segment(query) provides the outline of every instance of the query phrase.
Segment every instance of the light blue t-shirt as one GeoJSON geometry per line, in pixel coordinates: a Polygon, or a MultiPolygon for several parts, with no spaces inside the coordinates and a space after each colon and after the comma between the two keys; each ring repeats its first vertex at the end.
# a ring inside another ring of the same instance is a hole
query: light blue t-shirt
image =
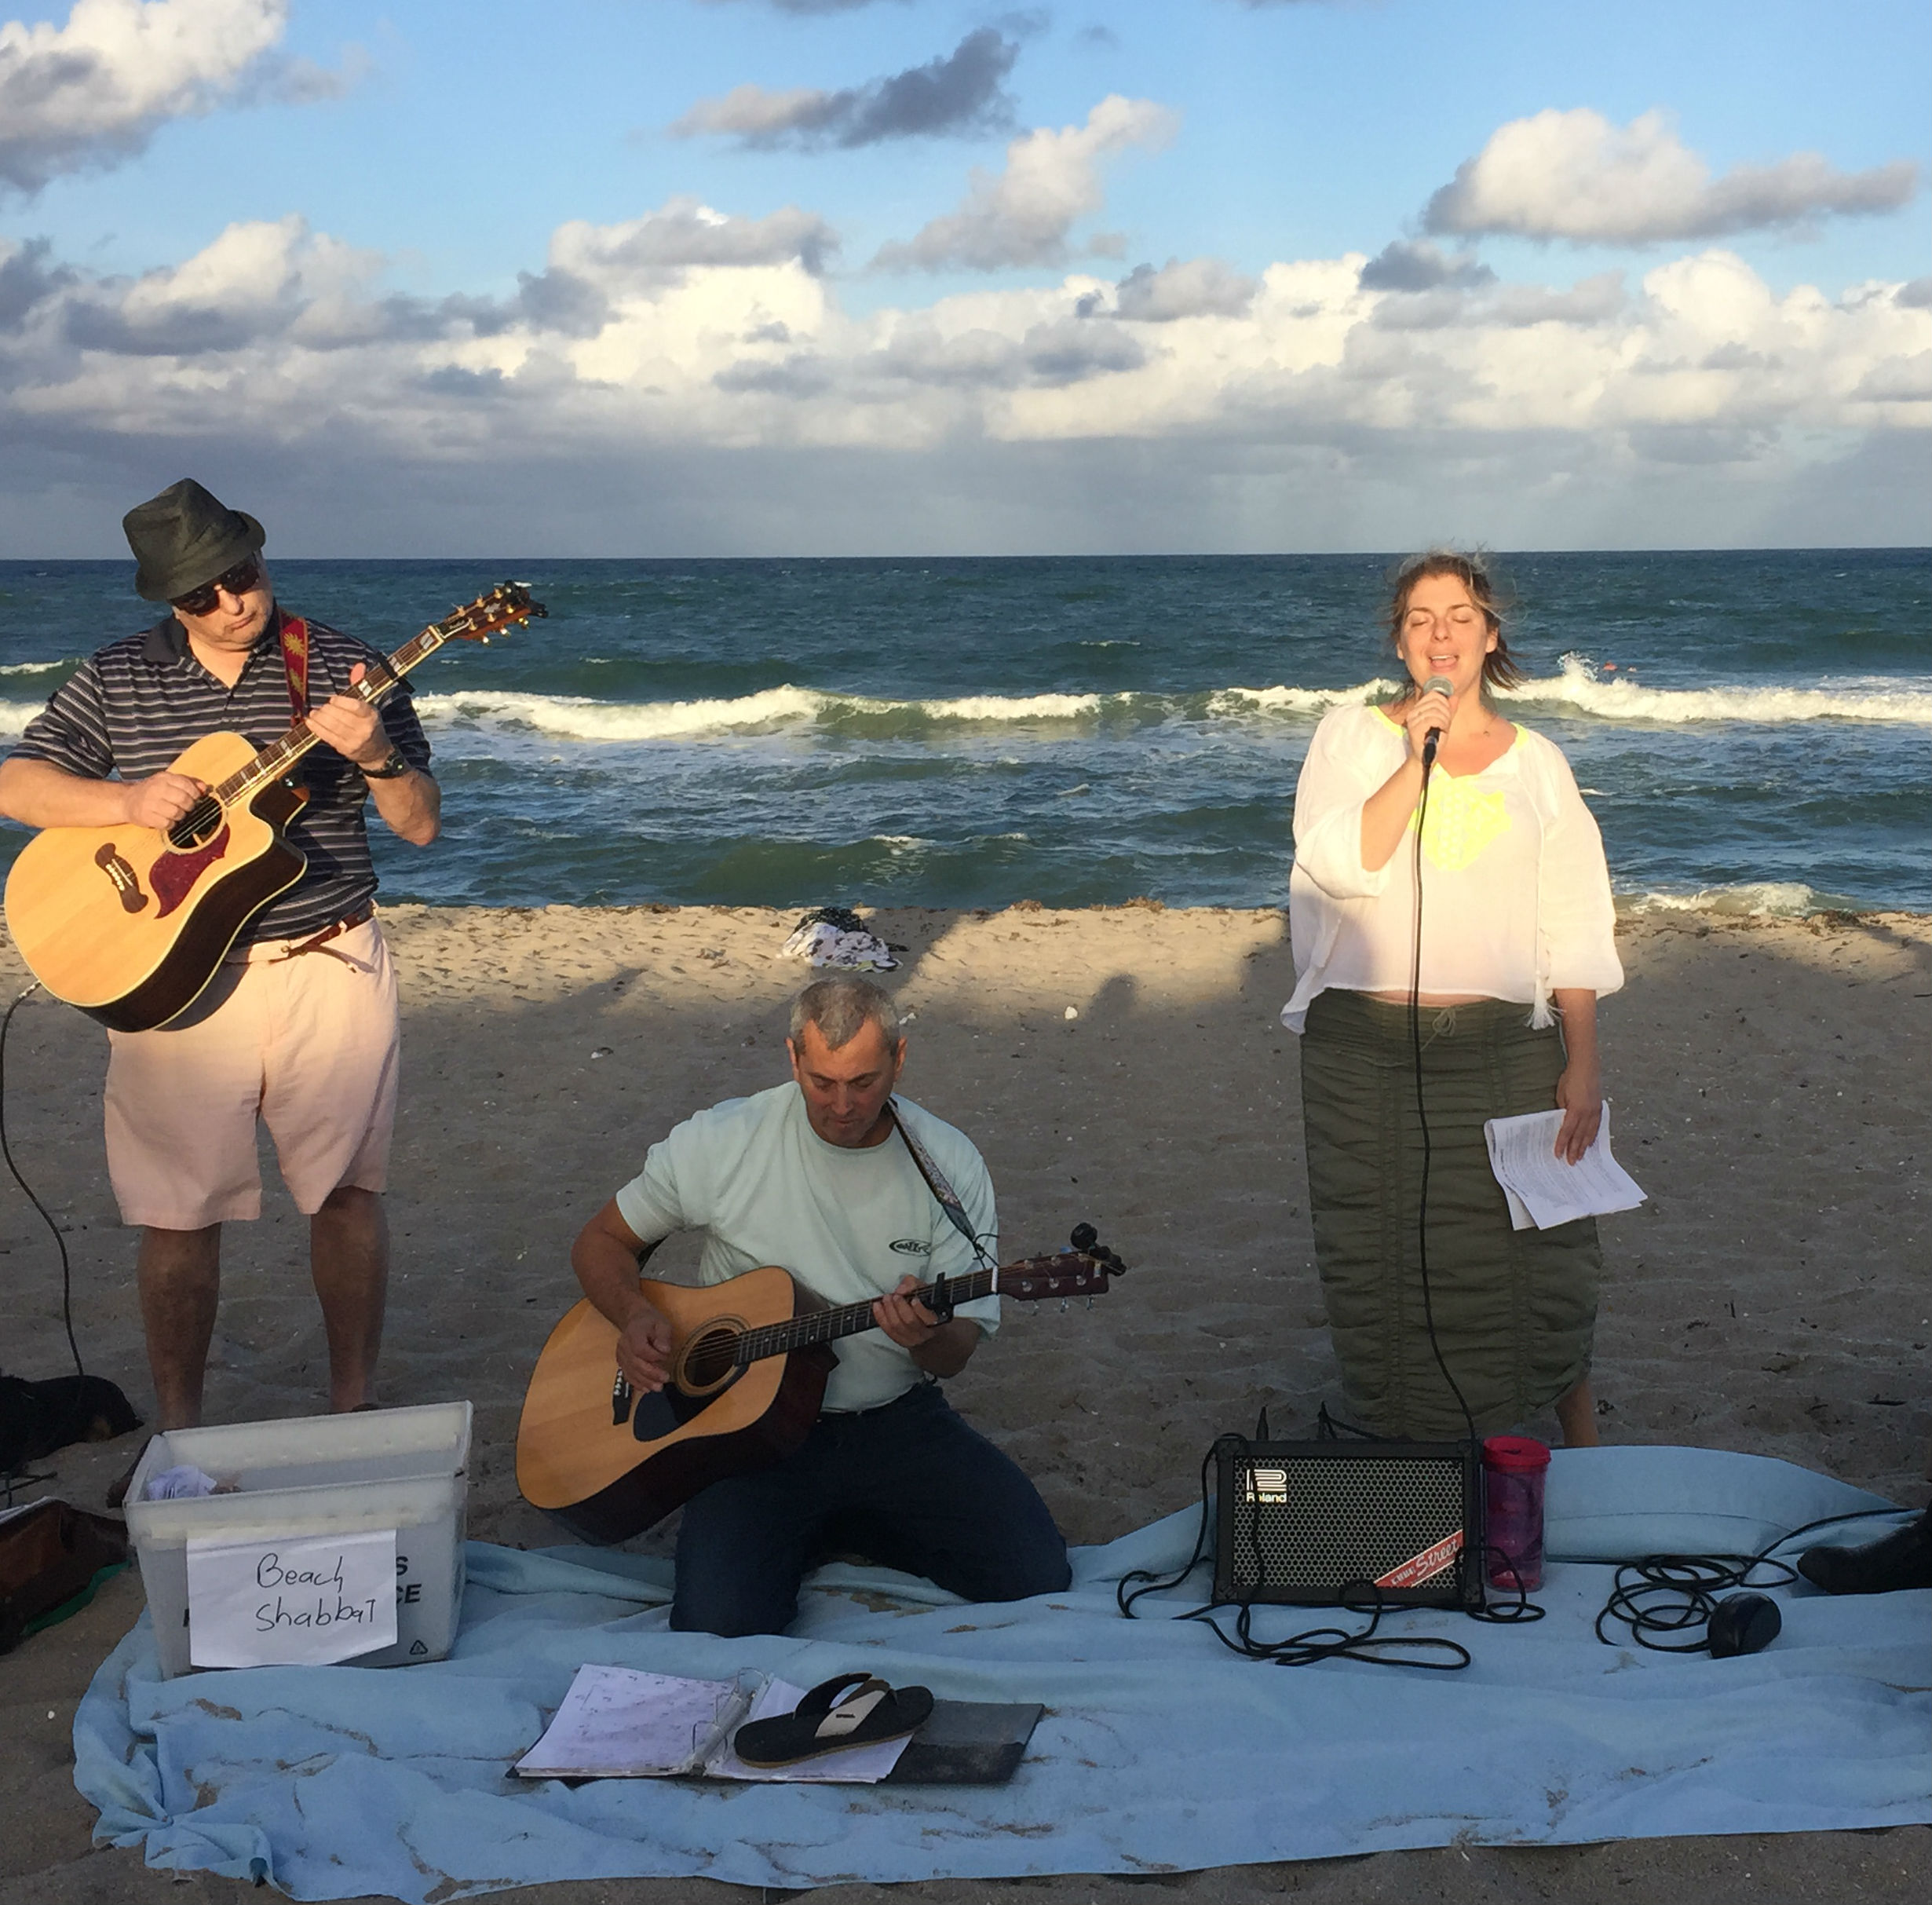
{"type": "MultiPolygon", "coordinates": [[[[642,1172],[615,1194],[619,1214],[640,1240],[652,1243],[684,1229],[704,1232],[698,1276],[712,1285],[764,1265],[777,1264],[833,1305],[870,1300],[891,1290],[907,1273],[925,1282],[979,1267],[964,1239],[947,1218],[896,1132],[879,1145],[856,1150],[830,1144],[811,1129],[801,1088],[790,1081],[748,1098],[729,1100],[687,1119],[649,1150],[642,1172]]],[[[838,1359],[823,1405],[830,1412],[878,1407],[924,1378],[909,1353],[876,1329],[845,1338],[831,1346],[838,1359]]],[[[998,1256],[993,1187],[979,1153],[963,1135],[901,1098],[894,1101],[901,1116],[951,1184],[989,1256],[998,1256]]],[[[999,1298],[992,1296],[958,1307],[989,1336],[999,1325],[999,1298]]]]}

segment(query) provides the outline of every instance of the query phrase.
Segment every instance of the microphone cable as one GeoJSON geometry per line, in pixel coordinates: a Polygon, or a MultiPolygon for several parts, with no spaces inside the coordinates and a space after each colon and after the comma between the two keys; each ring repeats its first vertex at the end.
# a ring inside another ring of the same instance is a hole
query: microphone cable
{"type": "MultiPolygon", "coordinates": [[[[1481,1445],[1469,1403],[1444,1354],[1435,1322],[1428,1254],[1428,1199],[1432,1161],[1432,1143],[1426,1106],[1420,1020],[1420,991],[1423,923],[1423,844],[1437,743],[1433,737],[1426,743],[1423,761],[1423,786],[1416,813],[1412,869],[1414,917],[1409,1012],[1414,1087],[1423,1151],[1417,1223],[1418,1258],[1425,1325],[1432,1354],[1464,1420],[1470,1460],[1481,1467],[1481,1445]]],[[[1496,1554],[1514,1585],[1514,1600],[1492,1607],[1486,1603],[1463,1610],[1469,1618],[1494,1625],[1525,1625],[1543,1619],[1547,1610],[1528,1600],[1527,1590],[1509,1556],[1484,1538],[1467,1563],[1486,1574],[1489,1555],[1496,1554]]]]}
{"type": "Polygon", "coordinates": [[[1434,747],[1425,745],[1422,791],[1416,812],[1412,868],[1414,918],[1409,1013],[1415,1102],[1422,1139],[1422,1156],[1417,1230],[1419,1271],[1426,1329],[1433,1356],[1463,1418],[1473,1453],[1478,1448],[1478,1440],[1471,1410],[1441,1350],[1434,1319],[1427,1243],[1428,1201],[1432,1160],[1432,1143],[1426,1102],[1419,1004],[1423,926],[1423,843],[1428,808],[1430,777],[1434,762],[1434,747]]]}

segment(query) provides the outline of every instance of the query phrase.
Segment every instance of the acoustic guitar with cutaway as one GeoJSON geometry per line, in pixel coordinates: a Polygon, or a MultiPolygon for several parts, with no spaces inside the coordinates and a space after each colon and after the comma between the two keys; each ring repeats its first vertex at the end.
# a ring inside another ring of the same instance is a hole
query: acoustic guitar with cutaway
{"type": "MultiPolygon", "coordinates": [[[[289,772],[317,740],[300,719],[277,742],[259,750],[242,735],[220,731],[199,739],[172,763],[173,771],[200,781],[207,790],[186,815],[166,830],[133,825],[48,828],[35,835],[16,858],[4,890],[6,923],[26,964],[50,993],[117,1031],[147,1030],[178,1016],[202,994],[248,920],[302,876],[306,858],[283,832],[309,798],[289,772]]],[[[524,583],[504,583],[425,629],[345,692],[373,704],[394,687],[403,675],[451,639],[480,640],[547,614],[524,583]]]]}
{"type": "MultiPolygon", "coordinates": [[[[550,1333],[527,1389],[517,1442],[517,1479],[524,1497],[593,1543],[621,1542],[656,1523],[714,1481],[773,1464],[798,1449],[816,1420],[835,1361],[830,1343],[875,1327],[871,1300],[831,1307],[781,1267],[766,1266],[710,1286],[692,1287],[641,1278],[640,1288],[674,1331],[670,1380],[656,1394],[636,1395],[617,1367],[617,1330],[586,1299],[575,1305],[550,1333]]],[[[1083,1223],[1073,1230],[1072,1249],[924,1284],[908,1295],[939,1312],[995,1293],[1028,1302],[1101,1295],[1128,1267],[1083,1223]]]]}

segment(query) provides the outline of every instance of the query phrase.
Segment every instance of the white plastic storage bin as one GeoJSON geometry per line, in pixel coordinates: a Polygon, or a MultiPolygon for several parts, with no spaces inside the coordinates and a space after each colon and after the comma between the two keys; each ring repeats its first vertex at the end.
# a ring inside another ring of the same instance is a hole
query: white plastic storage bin
{"type": "Polygon", "coordinates": [[[124,1514],[137,1550],[164,1677],[190,1671],[186,1544],[192,1538],[241,1541],[393,1529],[397,1530],[397,1642],[355,1658],[356,1666],[408,1664],[444,1657],[455,1639],[465,1577],[463,1556],[472,1407],[466,1402],[170,1431],[152,1439],[126,1490],[124,1514]],[[149,1476],[178,1464],[193,1464],[237,1492],[148,1502],[142,1498],[149,1476]]]}

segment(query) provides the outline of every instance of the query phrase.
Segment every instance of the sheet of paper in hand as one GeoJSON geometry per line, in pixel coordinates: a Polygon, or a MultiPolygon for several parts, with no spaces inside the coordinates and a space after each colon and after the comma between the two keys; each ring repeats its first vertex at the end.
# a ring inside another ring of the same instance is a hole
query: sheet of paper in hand
{"type": "Polygon", "coordinates": [[[194,1538],[186,1543],[191,1662],[205,1667],[331,1664],[393,1644],[396,1639],[396,1536],[394,1530],[337,1534],[305,1534],[233,1542],[194,1538]]]}
{"type": "Polygon", "coordinates": [[[1487,1121],[1484,1127],[1492,1172],[1506,1194],[1514,1229],[1545,1228],[1578,1219],[1633,1208],[1645,1201],[1645,1194],[1611,1154],[1609,1102],[1605,1101],[1598,1135],[1583,1157],[1574,1166],[1554,1154],[1554,1143],[1565,1114],[1561,1110],[1487,1121]]]}

